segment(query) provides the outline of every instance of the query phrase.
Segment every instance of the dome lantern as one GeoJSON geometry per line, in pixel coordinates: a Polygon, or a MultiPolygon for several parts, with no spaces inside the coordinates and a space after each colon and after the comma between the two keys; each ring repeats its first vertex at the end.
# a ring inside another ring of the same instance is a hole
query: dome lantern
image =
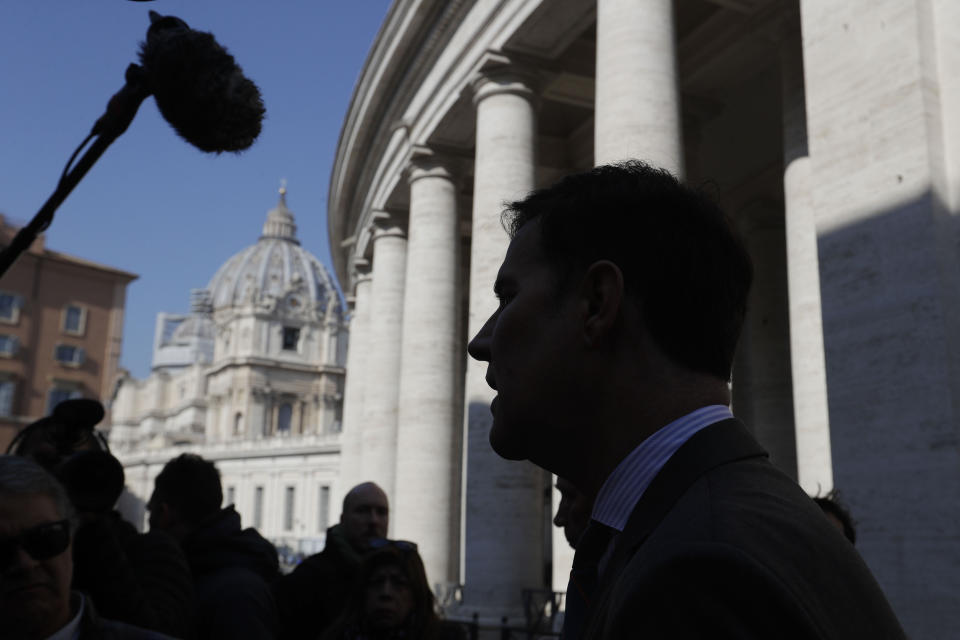
{"type": "Polygon", "coordinates": [[[279,191],[279,200],[277,206],[268,212],[266,220],[264,224],[261,238],[277,238],[299,243],[296,237],[296,226],[293,214],[288,208],[286,202],[286,180],[283,179],[279,191]]]}

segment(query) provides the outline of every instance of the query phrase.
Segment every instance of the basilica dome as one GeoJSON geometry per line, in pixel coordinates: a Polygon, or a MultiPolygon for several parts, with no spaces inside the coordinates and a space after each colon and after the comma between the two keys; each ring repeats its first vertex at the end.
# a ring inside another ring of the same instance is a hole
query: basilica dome
{"type": "Polygon", "coordinates": [[[340,298],[328,271],[316,257],[302,247],[296,237],[296,227],[293,214],[286,206],[286,189],[282,186],[278,205],[268,212],[261,236],[257,242],[231,257],[220,267],[207,286],[214,312],[227,308],[251,306],[264,310],[278,310],[282,304],[284,310],[301,314],[313,312],[318,319],[323,317],[331,305],[340,310],[340,298]]]}

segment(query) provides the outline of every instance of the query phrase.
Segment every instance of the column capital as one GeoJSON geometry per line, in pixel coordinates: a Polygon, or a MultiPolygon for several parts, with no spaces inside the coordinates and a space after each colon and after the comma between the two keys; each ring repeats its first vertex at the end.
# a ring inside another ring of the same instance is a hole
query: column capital
{"type": "Polygon", "coordinates": [[[421,145],[416,145],[411,148],[406,169],[408,183],[411,184],[417,180],[428,177],[439,177],[454,181],[454,173],[458,164],[456,160],[429,147],[421,145]]]}
{"type": "Polygon", "coordinates": [[[376,210],[372,212],[370,225],[372,240],[374,244],[380,239],[388,237],[398,237],[405,238],[406,234],[407,218],[406,214],[394,211],[376,210]]]}
{"type": "Polygon", "coordinates": [[[470,82],[470,86],[473,91],[473,101],[475,106],[488,97],[501,94],[512,94],[522,96],[535,103],[537,97],[536,90],[540,83],[539,75],[533,70],[498,52],[487,52],[470,82]]]}
{"type": "Polygon", "coordinates": [[[370,261],[365,258],[359,257],[355,257],[352,262],[351,267],[351,279],[355,285],[363,281],[371,278],[371,266],[370,261]]]}

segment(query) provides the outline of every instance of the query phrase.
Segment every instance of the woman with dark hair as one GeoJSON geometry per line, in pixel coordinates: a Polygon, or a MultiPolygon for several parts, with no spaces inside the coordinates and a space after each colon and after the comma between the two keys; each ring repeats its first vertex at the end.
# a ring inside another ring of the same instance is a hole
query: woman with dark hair
{"type": "Polygon", "coordinates": [[[392,640],[396,639],[419,640],[463,640],[467,637],[464,629],[455,623],[441,620],[436,613],[434,596],[428,585],[424,567],[414,543],[395,540],[379,540],[374,545],[374,549],[365,556],[351,595],[341,616],[322,636],[323,640],[392,640]]]}

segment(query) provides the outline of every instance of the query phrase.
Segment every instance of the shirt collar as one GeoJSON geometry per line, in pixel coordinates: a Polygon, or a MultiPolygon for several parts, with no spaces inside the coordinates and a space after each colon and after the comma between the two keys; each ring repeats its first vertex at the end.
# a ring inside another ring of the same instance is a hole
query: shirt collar
{"type": "Polygon", "coordinates": [[[712,424],[733,417],[731,410],[726,405],[709,405],[696,410],[677,419],[658,430],[642,442],[622,460],[604,482],[597,495],[591,515],[592,519],[622,532],[634,508],[654,478],[669,459],[689,438],[702,429],[712,424]]]}
{"type": "Polygon", "coordinates": [[[85,600],[83,595],[78,592],[73,592],[71,596],[71,603],[76,606],[76,613],[70,621],[63,627],[47,638],[47,640],[77,640],[80,636],[80,622],[84,613],[85,607],[85,600]]]}

